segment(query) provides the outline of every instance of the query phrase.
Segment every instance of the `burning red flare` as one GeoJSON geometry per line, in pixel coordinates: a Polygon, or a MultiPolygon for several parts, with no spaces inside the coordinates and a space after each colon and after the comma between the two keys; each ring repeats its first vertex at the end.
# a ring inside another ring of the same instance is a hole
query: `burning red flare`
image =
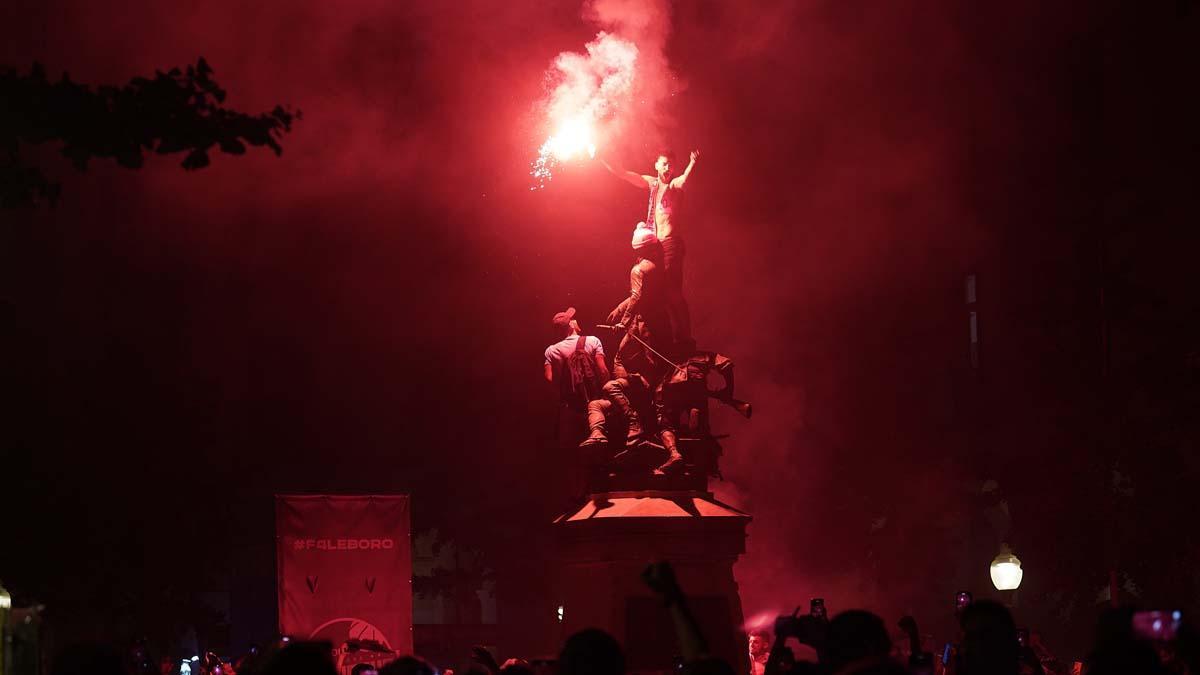
{"type": "Polygon", "coordinates": [[[582,157],[585,151],[590,157],[595,155],[596,147],[607,126],[611,126],[621,108],[629,106],[633,86],[638,50],[634,43],[601,31],[594,40],[586,45],[586,54],[565,51],[557,57],[548,75],[549,81],[557,83],[545,103],[550,128],[554,130],[540,148],[531,173],[539,182],[539,188],[552,177],[552,169],[555,164],[582,157]]]}

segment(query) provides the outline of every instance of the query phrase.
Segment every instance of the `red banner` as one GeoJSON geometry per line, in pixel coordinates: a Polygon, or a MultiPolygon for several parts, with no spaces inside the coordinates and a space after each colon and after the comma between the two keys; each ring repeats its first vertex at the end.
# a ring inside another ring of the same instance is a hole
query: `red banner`
{"type": "Polygon", "coordinates": [[[358,662],[373,662],[380,666],[398,655],[412,654],[412,566],[410,536],[410,504],[408,495],[370,496],[314,496],[276,495],[276,525],[278,592],[280,633],[298,639],[331,641],[339,671],[346,674],[358,662]]]}

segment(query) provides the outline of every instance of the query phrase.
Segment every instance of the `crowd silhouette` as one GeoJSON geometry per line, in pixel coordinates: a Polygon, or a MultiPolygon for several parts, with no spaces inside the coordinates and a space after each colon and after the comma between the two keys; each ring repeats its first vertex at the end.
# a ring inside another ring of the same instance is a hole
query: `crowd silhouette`
{"type": "MultiPolygon", "coordinates": [[[[1090,652],[1080,661],[1061,661],[1048,652],[1039,633],[1018,628],[1008,607],[988,599],[960,603],[957,614],[958,632],[946,641],[940,655],[922,649],[916,618],[905,615],[896,624],[911,640],[894,642],[885,619],[869,611],[853,608],[827,618],[823,600],[814,600],[809,613],[779,616],[772,629],[750,631],[745,663],[734,663],[709,653],[708,644],[669,563],[661,562],[647,566],[642,579],[665,603],[675,628],[676,671],[681,675],[903,675],[1189,675],[1197,672],[1198,640],[1188,623],[1180,616],[1125,607],[1110,609],[1101,616],[1090,652]],[[791,645],[804,645],[802,653],[816,658],[798,658],[791,645]]],[[[169,666],[154,663],[141,641],[125,654],[105,645],[79,644],[60,649],[51,664],[51,675],[274,675],[339,675],[329,643],[282,640],[265,649],[254,648],[232,663],[209,654],[169,666]]],[[[562,645],[556,661],[509,658],[501,663],[488,649],[477,645],[458,667],[441,668],[415,655],[403,655],[378,668],[363,663],[355,667],[351,675],[500,675],[622,675],[639,672],[628,664],[618,639],[596,627],[571,634],[562,645]]]]}

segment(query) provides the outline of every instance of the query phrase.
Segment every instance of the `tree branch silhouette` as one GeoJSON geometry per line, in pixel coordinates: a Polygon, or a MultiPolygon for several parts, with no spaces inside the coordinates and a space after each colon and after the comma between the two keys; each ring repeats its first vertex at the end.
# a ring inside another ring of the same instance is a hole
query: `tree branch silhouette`
{"type": "Polygon", "coordinates": [[[92,158],[114,159],[120,166],[137,170],[144,164],[144,151],[159,154],[186,153],[181,165],[187,171],[210,165],[209,152],[215,147],[226,154],[243,155],[248,146],[267,146],[278,156],[283,152],[279,141],[301,114],[279,105],[267,113],[251,115],[223,107],[227,92],[212,79],[213,70],[202,57],[195,66],[156,73],[154,78],[134,77],[126,86],[102,86],[95,89],[72,81],[66,72],[58,83],[48,82],[43,66],[35,62],[27,76],[10,69],[0,69],[0,208],[30,207],[57,201],[62,186],[48,179],[39,167],[27,163],[21,154],[22,144],[62,143],[61,154],[82,172],[92,158]]]}

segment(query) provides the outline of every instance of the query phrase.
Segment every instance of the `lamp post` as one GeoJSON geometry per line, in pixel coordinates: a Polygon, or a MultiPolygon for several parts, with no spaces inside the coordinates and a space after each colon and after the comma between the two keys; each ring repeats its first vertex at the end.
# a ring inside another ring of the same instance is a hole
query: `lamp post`
{"type": "Polygon", "coordinates": [[[1016,592],[1023,578],[1023,572],[1020,559],[1015,555],[1007,544],[1001,544],[1001,550],[992,561],[990,565],[990,574],[992,582],[996,589],[1005,593],[1010,609],[1015,603],[1016,592]]]}

